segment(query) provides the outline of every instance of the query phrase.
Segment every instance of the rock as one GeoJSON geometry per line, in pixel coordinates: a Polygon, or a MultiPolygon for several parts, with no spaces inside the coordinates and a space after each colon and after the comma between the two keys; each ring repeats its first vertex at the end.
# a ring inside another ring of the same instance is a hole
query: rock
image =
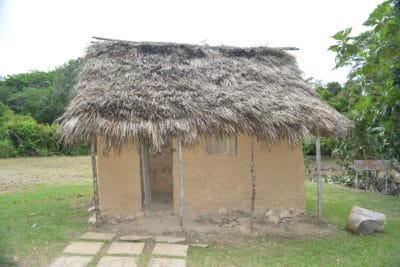
{"type": "Polygon", "coordinates": [[[185,241],[186,239],[185,237],[169,236],[156,236],[156,242],[165,243],[175,244],[176,243],[185,241]]]}
{"type": "Polygon", "coordinates": [[[233,227],[239,224],[235,221],[233,221],[228,224],[229,227],[233,227]]]}
{"type": "Polygon", "coordinates": [[[384,228],[384,225],[386,221],[386,215],[384,214],[365,209],[360,207],[354,206],[351,211],[349,215],[347,224],[346,229],[354,233],[358,233],[364,235],[369,235],[375,232],[382,232],[384,228]]]}
{"type": "Polygon", "coordinates": [[[272,209],[268,210],[265,214],[265,217],[268,217],[274,215],[274,211],[272,209]]]}
{"type": "Polygon", "coordinates": [[[279,217],[280,219],[289,218],[291,217],[291,215],[288,210],[284,209],[280,209],[279,212],[279,217]]]}
{"type": "Polygon", "coordinates": [[[192,247],[194,247],[207,248],[208,246],[208,244],[194,243],[189,245],[192,247]]]}
{"type": "Polygon", "coordinates": [[[238,224],[240,225],[244,225],[249,226],[250,224],[250,218],[246,217],[239,217],[237,220],[238,224]]]}
{"type": "Polygon", "coordinates": [[[96,211],[95,210],[95,206],[92,206],[88,208],[88,212],[96,211]]]}
{"type": "Polygon", "coordinates": [[[249,234],[251,231],[250,227],[248,226],[250,225],[242,225],[242,224],[238,226],[239,232],[242,234],[249,234]]]}
{"type": "Polygon", "coordinates": [[[223,215],[227,214],[227,212],[226,208],[222,208],[218,210],[217,213],[219,215],[223,215]]]}
{"type": "Polygon", "coordinates": [[[96,217],[97,216],[93,215],[88,219],[88,223],[91,224],[96,224],[96,217]]]}
{"type": "Polygon", "coordinates": [[[130,221],[135,219],[137,217],[134,215],[129,215],[125,217],[125,221],[126,220],[130,221]]]}
{"type": "Polygon", "coordinates": [[[135,214],[135,218],[143,217],[145,214],[144,212],[136,212],[135,214]]]}
{"type": "Polygon", "coordinates": [[[293,210],[295,211],[291,214],[294,216],[299,216],[304,214],[304,211],[302,210],[293,210]]]}
{"type": "Polygon", "coordinates": [[[281,219],[277,216],[273,215],[269,217],[269,222],[273,224],[278,224],[280,220],[281,219]]]}

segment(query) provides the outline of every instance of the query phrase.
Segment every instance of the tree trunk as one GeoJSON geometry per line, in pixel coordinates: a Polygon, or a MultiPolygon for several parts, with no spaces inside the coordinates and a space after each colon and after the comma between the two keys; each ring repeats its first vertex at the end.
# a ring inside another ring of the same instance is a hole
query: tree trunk
{"type": "Polygon", "coordinates": [[[346,229],[354,233],[358,233],[364,235],[369,235],[375,232],[382,232],[384,228],[384,225],[386,221],[386,215],[384,214],[365,209],[360,207],[354,206],[351,211],[349,215],[347,224],[346,229]]]}
{"type": "Polygon", "coordinates": [[[323,202],[322,193],[322,183],[321,164],[321,159],[320,142],[320,138],[321,137],[317,136],[316,143],[316,154],[317,174],[317,183],[318,203],[318,210],[317,215],[319,224],[320,223],[322,223],[323,219],[323,209],[322,200],[323,202]]]}
{"type": "Polygon", "coordinates": [[[256,188],[256,184],[255,165],[254,144],[254,137],[252,137],[251,144],[251,168],[252,186],[251,207],[250,226],[251,229],[253,229],[253,226],[255,214],[255,206],[256,188]]]}
{"type": "Polygon", "coordinates": [[[96,137],[93,137],[91,143],[91,156],[92,168],[93,180],[94,200],[95,210],[96,226],[99,227],[100,221],[100,212],[99,205],[98,188],[97,171],[96,152],[96,137]]]}

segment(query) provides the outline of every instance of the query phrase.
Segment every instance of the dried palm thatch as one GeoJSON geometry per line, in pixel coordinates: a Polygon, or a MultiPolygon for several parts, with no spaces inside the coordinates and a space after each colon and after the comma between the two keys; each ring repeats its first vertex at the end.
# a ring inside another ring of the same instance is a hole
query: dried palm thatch
{"type": "Polygon", "coordinates": [[[286,137],[291,144],[298,142],[306,135],[318,132],[323,136],[342,136],[350,125],[348,120],[326,104],[322,103],[316,94],[302,78],[294,57],[282,49],[263,47],[243,48],[220,46],[204,46],[168,43],[147,43],[109,40],[92,44],[87,50],[82,71],[75,89],[76,94],[63,116],[60,118],[64,141],[70,144],[81,138],[89,138],[96,134],[101,136],[107,150],[112,147],[118,149],[131,142],[148,144],[153,150],[158,150],[170,136],[176,137],[188,146],[196,144],[201,135],[207,135],[213,132],[224,133],[246,133],[273,144],[286,137]]]}

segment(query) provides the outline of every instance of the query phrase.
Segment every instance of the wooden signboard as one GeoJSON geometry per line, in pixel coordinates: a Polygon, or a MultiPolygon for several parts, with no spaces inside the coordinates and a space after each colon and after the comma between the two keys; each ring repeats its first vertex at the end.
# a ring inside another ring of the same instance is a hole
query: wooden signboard
{"type": "Polygon", "coordinates": [[[389,170],[390,168],[390,160],[355,160],[354,163],[354,168],[356,171],[369,170],[389,170]]]}
{"type": "Polygon", "coordinates": [[[354,163],[354,169],[356,172],[355,182],[356,182],[355,186],[357,190],[358,188],[358,172],[361,171],[372,171],[381,170],[386,171],[385,178],[385,190],[387,194],[388,188],[387,180],[388,178],[388,172],[390,169],[390,160],[355,160],[354,163]]]}

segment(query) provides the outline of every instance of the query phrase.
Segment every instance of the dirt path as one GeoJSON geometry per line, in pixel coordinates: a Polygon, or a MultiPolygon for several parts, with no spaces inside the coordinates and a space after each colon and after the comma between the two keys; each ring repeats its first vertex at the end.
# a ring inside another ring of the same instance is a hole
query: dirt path
{"type": "Polygon", "coordinates": [[[13,192],[28,188],[32,185],[66,183],[88,180],[91,176],[91,172],[90,157],[86,156],[67,157],[65,156],[55,156],[51,157],[38,157],[20,158],[0,159],[0,193],[13,192]]]}

